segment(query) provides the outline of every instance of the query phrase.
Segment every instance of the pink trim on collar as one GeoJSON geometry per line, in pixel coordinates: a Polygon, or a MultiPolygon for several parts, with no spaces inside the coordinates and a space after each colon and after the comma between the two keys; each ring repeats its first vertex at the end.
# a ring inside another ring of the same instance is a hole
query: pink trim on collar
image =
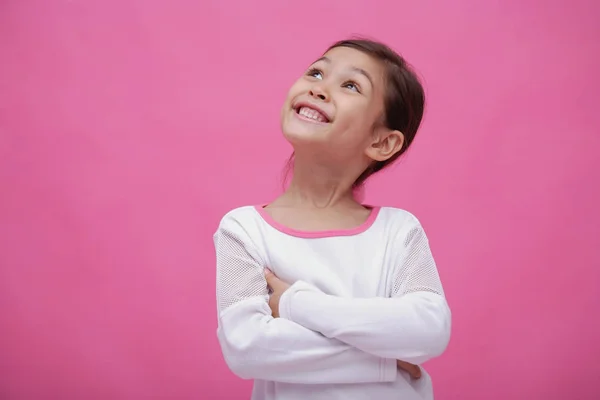
{"type": "Polygon", "coordinates": [[[264,209],[265,205],[256,205],[255,208],[264,221],[276,230],[288,235],[303,238],[320,238],[346,236],[353,236],[364,232],[371,227],[377,218],[381,207],[364,206],[371,209],[371,212],[367,220],[360,225],[354,228],[335,230],[313,231],[306,231],[289,228],[275,221],[264,209]]]}

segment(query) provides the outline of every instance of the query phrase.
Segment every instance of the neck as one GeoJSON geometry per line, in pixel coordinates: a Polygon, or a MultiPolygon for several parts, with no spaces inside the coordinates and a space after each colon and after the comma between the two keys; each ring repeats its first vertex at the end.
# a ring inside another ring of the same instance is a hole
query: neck
{"type": "Polygon", "coordinates": [[[352,205],[356,206],[357,202],[353,195],[353,190],[352,186],[356,178],[353,173],[349,173],[350,168],[333,168],[329,165],[314,162],[314,160],[305,160],[301,157],[296,156],[294,160],[294,166],[293,177],[288,188],[285,193],[281,196],[280,201],[290,204],[321,208],[328,208],[343,205],[352,205]]]}

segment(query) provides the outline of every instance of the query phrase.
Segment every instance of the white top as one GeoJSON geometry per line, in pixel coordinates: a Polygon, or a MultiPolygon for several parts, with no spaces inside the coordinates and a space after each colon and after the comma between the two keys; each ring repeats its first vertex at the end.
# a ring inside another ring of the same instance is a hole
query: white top
{"type": "Polygon", "coordinates": [[[338,231],[305,232],[286,228],[277,223],[260,206],[247,206],[232,210],[224,216],[214,236],[217,260],[218,337],[226,363],[237,376],[246,379],[255,379],[252,400],[327,400],[340,399],[391,400],[434,399],[431,379],[424,369],[420,379],[413,381],[405,371],[398,371],[396,359],[419,364],[442,354],[450,340],[451,316],[427,238],[418,220],[407,211],[386,207],[372,207],[371,215],[365,223],[354,229],[338,231]],[[292,285],[280,299],[280,318],[273,318],[268,303],[268,291],[264,274],[267,266],[276,276],[292,285]]]}

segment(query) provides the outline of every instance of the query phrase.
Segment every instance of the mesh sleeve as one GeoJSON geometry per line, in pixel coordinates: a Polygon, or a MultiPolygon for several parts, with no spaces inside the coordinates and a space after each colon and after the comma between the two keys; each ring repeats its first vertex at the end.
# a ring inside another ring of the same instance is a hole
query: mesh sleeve
{"type": "Polygon", "coordinates": [[[223,311],[229,307],[243,300],[255,297],[263,296],[268,300],[268,290],[263,271],[264,267],[257,257],[242,238],[240,234],[228,230],[220,229],[215,233],[214,238],[216,252],[217,270],[217,301],[219,313],[223,311]]]}
{"type": "Polygon", "coordinates": [[[435,261],[429,246],[429,241],[424,231],[420,225],[410,230],[409,234],[405,237],[404,246],[405,250],[401,256],[394,279],[392,295],[395,297],[403,296],[409,293],[426,291],[438,294],[444,297],[444,293],[435,261]]]}

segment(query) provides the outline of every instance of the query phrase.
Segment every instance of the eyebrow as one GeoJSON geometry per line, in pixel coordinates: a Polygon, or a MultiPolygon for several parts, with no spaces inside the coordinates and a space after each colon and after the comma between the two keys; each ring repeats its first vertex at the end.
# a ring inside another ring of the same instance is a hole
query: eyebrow
{"type": "MultiPolygon", "coordinates": [[[[372,87],[374,87],[374,83],[372,78],[370,74],[365,70],[361,68],[355,67],[351,67],[350,69],[354,72],[358,73],[366,77],[369,81],[372,87]]],[[[314,64],[321,61],[328,63],[328,64],[331,63],[331,59],[325,56],[323,56],[316,60],[313,64],[314,64]]]]}

